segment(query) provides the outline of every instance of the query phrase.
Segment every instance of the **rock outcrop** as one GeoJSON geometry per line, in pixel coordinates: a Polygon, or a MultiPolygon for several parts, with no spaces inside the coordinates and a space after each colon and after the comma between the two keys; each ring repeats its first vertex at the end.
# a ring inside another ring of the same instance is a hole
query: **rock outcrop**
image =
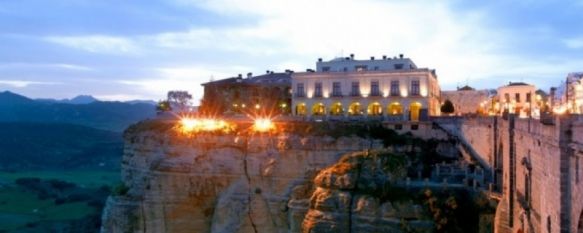
{"type": "MultiPolygon", "coordinates": [[[[122,164],[122,181],[128,191],[110,197],[103,214],[102,233],[129,232],[270,232],[302,232],[302,226],[314,188],[312,180],[320,170],[335,163],[346,153],[382,147],[379,141],[355,137],[342,137],[338,138],[302,136],[292,134],[280,135],[239,135],[199,134],[192,136],[181,135],[170,127],[160,127],[152,123],[145,122],[134,126],[126,131],[124,152],[122,164]]],[[[353,198],[365,209],[368,198],[364,197],[353,198]]],[[[331,192],[318,187],[314,195],[324,192],[331,192]]],[[[356,182],[346,177],[346,182],[356,182]]]]}
{"type": "Polygon", "coordinates": [[[303,224],[303,232],[312,233],[335,232],[339,233],[358,232],[403,232],[407,229],[413,229],[417,232],[432,232],[433,228],[432,221],[428,221],[422,206],[409,200],[401,200],[402,194],[392,191],[397,189],[396,183],[404,177],[406,170],[405,166],[407,162],[405,156],[384,152],[359,152],[344,157],[336,164],[320,172],[314,181],[316,188],[310,200],[310,208],[305,217],[303,224]]]}

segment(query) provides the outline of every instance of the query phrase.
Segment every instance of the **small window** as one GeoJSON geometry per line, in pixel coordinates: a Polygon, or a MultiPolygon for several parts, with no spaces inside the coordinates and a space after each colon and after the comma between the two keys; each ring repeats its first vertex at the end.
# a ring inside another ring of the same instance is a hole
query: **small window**
{"type": "Polygon", "coordinates": [[[359,65],[355,66],[355,71],[361,72],[359,71],[365,71],[367,70],[367,66],[365,65],[359,65]]]}
{"type": "Polygon", "coordinates": [[[343,69],[344,72],[347,72],[348,70],[347,66],[346,68],[345,66],[343,69]]]}
{"type": "Polygon", "coordinates": [[[395,64],[394,67],[394,69],[398,70],[403,69],[403,64],[395,64]]]}
{"type": "Polygon", "coordinates": [[[520,97],[520,93],[515,93],[515,100],[518,104],[519,103],[521,102],[520,97]]]}
{"type": "Polygon", "coordinates": [[[374,70],[379,70],[379,68],[380,67],[376,66],[375,65],[374,70]]]}

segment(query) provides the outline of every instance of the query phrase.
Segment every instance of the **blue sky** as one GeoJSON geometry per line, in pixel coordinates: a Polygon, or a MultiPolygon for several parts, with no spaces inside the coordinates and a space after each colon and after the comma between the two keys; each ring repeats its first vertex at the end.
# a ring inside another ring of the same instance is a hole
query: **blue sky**
{"type": "Polygon", "coordinates": [[[90,94],[105,100],[162,99],[168,90],[178,89],[191,91],[198,100],[202,94],[200,83],[251,72],[259,74],[269,70],[282,71],[286,69],[301,70],[314,67],[317,58],[331,59],[352,53],[362,59],[375,56],[404,54],[414,60],[418,66],[436,69],[443,90],[467,83],[478,88],[495,88],[511,81],[523,81],[532,83],[545,90],[560,83],[569,72],[583,71],[583,1],[535,1],[531,0],[513,1],[410,1],[340,0],[332,1],[298,0],[294,1],[234,0],[169,0],[165,1],[71,0],[0,0],[0,90],[8,90],[36,98],[70,98],[79,94],[90,94]]]}

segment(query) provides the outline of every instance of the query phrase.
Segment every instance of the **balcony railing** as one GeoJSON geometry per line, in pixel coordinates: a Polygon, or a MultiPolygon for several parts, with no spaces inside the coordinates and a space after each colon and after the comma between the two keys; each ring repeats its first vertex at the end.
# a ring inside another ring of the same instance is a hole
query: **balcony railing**
{"type": "Polygon", "coordinates": [[[343,97],[342,93],[337,92],[333,92],[331,96],[334,97],[343,97]]]}
{"type": "Polygon", "coordinates": [[[295,97],[305,97],[305,93],[301,92],[297,93],[296,92],[295,97]]]}
{"type": "Polygon", "coordinates": [[[378,91],[372,91],[370,96],[378,97],[379,96],[383,96],[381,95],[383,94],[378,91]]]}
{"type": "Polygon", "coordinates": [[[350,96],[354,97],[358,97],[362,95],[361,94],[360,92],[352,92],[351,91],[350,96]]]}

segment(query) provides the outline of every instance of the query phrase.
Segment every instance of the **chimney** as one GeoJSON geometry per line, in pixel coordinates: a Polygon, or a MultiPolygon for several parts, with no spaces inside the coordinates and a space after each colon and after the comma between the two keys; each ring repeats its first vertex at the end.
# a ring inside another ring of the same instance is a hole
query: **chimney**
{"type": "Polygon", "coordinates": [[[238,78],[242,78],[242,74],[238,74],[238,78]]]}
{"type": "Polygon", "coordinates": [[[399,58],[402,59],[404,58],[404,55],[403,54],[399,54],[399,58]]]}
{"type": "Polygon", "coordinates": [[[383,60],[386,60],[388,58],[386,57],[388,56],[384,55],[382,56],[383,60]]]}
{"type": "Polygon", "coordinates": [[[274,74],[274,71],[270,71],[270,74],[274,74]]]}
{"type": "Polygon", "coordinates": [[[250,72],[248,73],[247,74],[247,78],[251,78],[252,77],[252,73],[250,72]]]}
{"type": "Polygon", "coordinates": [[[345,57],[345,60],[350,60],[350,57],[345,57]]]}
{"type": "Polygon", "coordinates": [[[375,57],[373,56],[370,57],[371,60],[375,60],[375,57]]]}
{"type": "Polygon", "coordinates": [[[266,74],[269,74],[271,72],[268,70],[266,70],[266,74]]]}
{"type": "Polygon", "coordinates": [[[354,54],[350,54],[350,59],[353,60],[354,60],[354,54]]]}
{"type": "Polygon", "coordinates": [[[318,62],[322,62],[322,58],[318,58],[318,62]]]}

